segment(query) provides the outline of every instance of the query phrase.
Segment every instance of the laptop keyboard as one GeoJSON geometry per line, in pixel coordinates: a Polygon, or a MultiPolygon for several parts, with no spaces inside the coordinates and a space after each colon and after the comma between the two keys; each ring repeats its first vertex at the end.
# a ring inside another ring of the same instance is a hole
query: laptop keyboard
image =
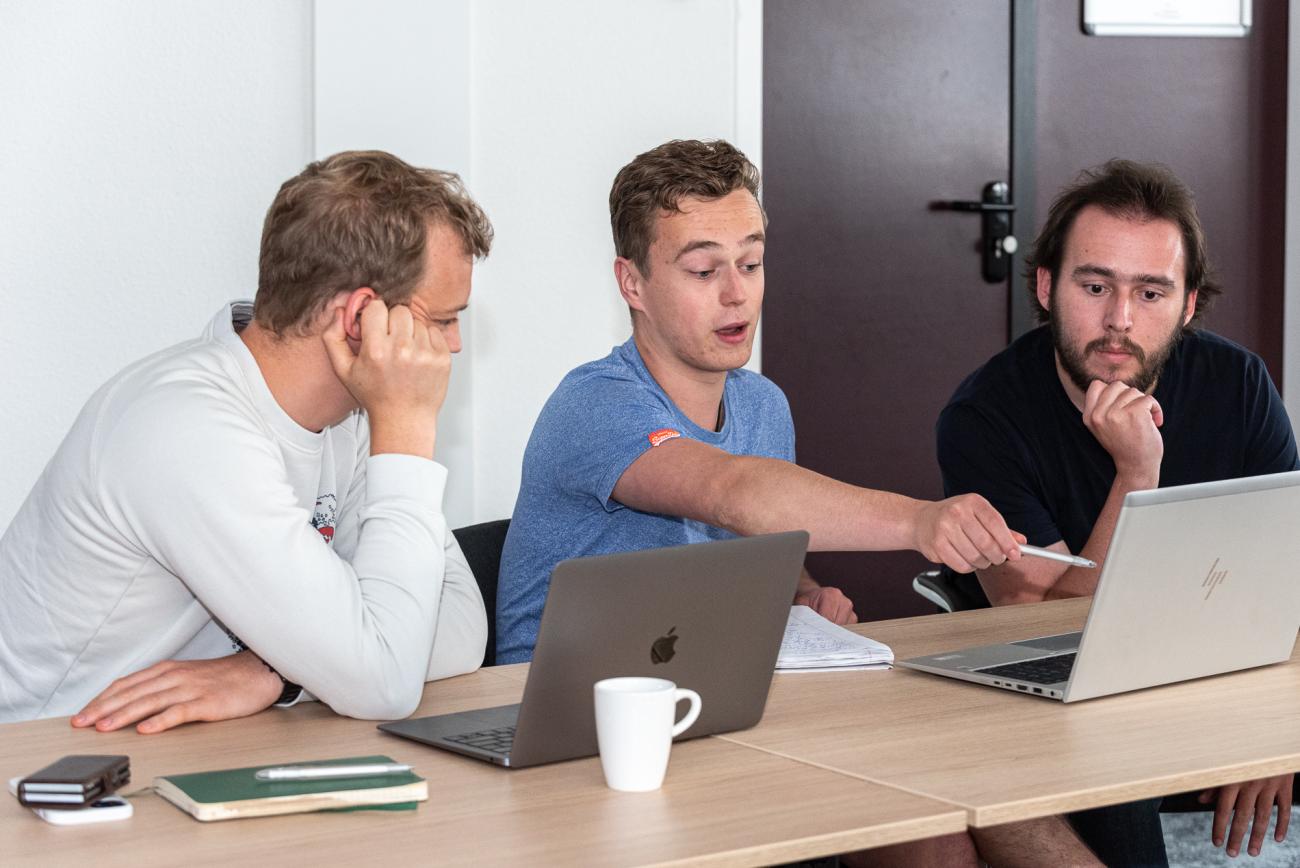
{"type": "Polygon", "coordinates": [[[1065,654],[1023,662],[1002,665],[974,670],[982,674],[1007,678],[1037,684],[1051,684],[1065,681],[1069,678],[1077,655],[1073,652],[1065,654]]]}
{"type": "Polygon", "coordinates": [[[508,755],[511,749],[515,733],[516,727],[512,725],[493,729],[445,737],[445,740],[499,754],[508,755]]]}

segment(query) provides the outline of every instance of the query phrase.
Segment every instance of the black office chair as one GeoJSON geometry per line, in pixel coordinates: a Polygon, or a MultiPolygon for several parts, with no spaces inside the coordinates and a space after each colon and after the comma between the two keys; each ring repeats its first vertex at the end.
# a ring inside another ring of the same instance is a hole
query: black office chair
{"type": "Polygon", "coordinates": [[[488,666],[495,665],[496,626],[495,618],[498,580],[502,551],[511,519],[502,519],[454,529],[453,532],[480,588],[487,612],[488,636],[483,665],[488,666]]]}
{"type": "Polygon", "coordinates": [[[936,605],[940,613],[986,608],[990,608],[991,604],[975,576],[958,574],[946,567],[921,572],[914,577],[912,585],[915,592],[936,605]]]}

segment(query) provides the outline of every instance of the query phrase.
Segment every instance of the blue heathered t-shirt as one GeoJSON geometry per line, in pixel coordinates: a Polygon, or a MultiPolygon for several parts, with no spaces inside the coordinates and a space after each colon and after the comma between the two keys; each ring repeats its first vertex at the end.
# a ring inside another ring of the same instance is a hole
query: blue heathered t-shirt
{"type": "Polygon", "coordinates": [[[570,371],[546,403],[533,430],[524,457],[521,486],[501,560],[497,606],[497,663],[514,663],[531,659],[553,568],[565,559],[730,538],[734,533],[696,521],[629,509],[612,498],[612,491],[626,469],[645,451],[677,436],[697,440],[736,455],[752,455],[794,461],[794,430],[788,404],[779,387],[759,374],[744,370],[729,371],[724,388],[724,425],[720,432],[703,429],[691,422],[658,385],[646,367],[632,338],[603,358],[570,371]]]}

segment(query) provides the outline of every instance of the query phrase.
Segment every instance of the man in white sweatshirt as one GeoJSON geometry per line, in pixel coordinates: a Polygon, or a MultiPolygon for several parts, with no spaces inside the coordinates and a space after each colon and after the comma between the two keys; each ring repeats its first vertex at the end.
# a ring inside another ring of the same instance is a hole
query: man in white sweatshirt
{"type": "Polygon", "coordinates": [[[149,356],[116,375],[93,395],[0,541],[0,722],[74,714],[72,725],[155,732],[189,721],[231,718],[294,701],[305,691],[345,715],[373,718],[401,718],[416,709],[425,680],[473,671],[482,661],[487,621],[477,585],[441,513],[446,470],[432,459],[452,354],[461,349],[457,318],[469,300],[473,259],[488,255],[491,224],[452,174],[415,168],[383,152],[346,152],[312,164],[282,186],[265,219],[256,299],[223,306],[199,338],[149,356]]]}

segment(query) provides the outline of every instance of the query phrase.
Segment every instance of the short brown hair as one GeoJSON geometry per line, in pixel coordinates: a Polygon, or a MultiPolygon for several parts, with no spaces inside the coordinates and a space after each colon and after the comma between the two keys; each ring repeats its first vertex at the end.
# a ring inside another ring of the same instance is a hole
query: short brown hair
{"type": "Polygon", "coordinates": [[[726,141],[672,140],[638,156],[620,170],[614,181],[609,198],[610,212],[616,255],[631,260],[644,275],[649,273],[648,253],[654,238],[655,221],[662,211],[677,211],[682,197],[717,199],[743,187],[758,199],[760,173],[743,153],[726,141]]]}
{"type": "Polygon", "coordinates": [[[313,163],[282,185],[266,215],[261,242],[258,288],[254,308],[255,321],[277,334],[303,331],[336,293],[369,286],[387,303],[406,303],[424,271],[428,226],[438,223],[452,228],[463,241],[466,255],[481,259],[490,251],[494,231],[484,212],[469,196],[457,174],[415,167],[384,151],[346,151],[313,163]]]}
{"type": "Polygon", "coordinates": [[[1050,316],[1037,301],[1037,268],[1045,268],[1051,275],[1054,288],[1058,279],[1068,234],[1079,213],[1088,205],[1095,205],[1114,216],[1143,220],[1162,219],[1176,224],[1181,231],[1185,265],[1184,280],[1185,292],[1198,290],[1194,314],[1188,327],[1197,325],[1208,306],[1222,292],[1209,261],[1204,234],[1191,190],[1164,165],[1113,159],[1100,166],[1082,171],[1073,185],[1063,190],[1051,206],[1046,221],[1025,261],[1025,276],[1039,323],[1047,322],[1050,316]]]}

